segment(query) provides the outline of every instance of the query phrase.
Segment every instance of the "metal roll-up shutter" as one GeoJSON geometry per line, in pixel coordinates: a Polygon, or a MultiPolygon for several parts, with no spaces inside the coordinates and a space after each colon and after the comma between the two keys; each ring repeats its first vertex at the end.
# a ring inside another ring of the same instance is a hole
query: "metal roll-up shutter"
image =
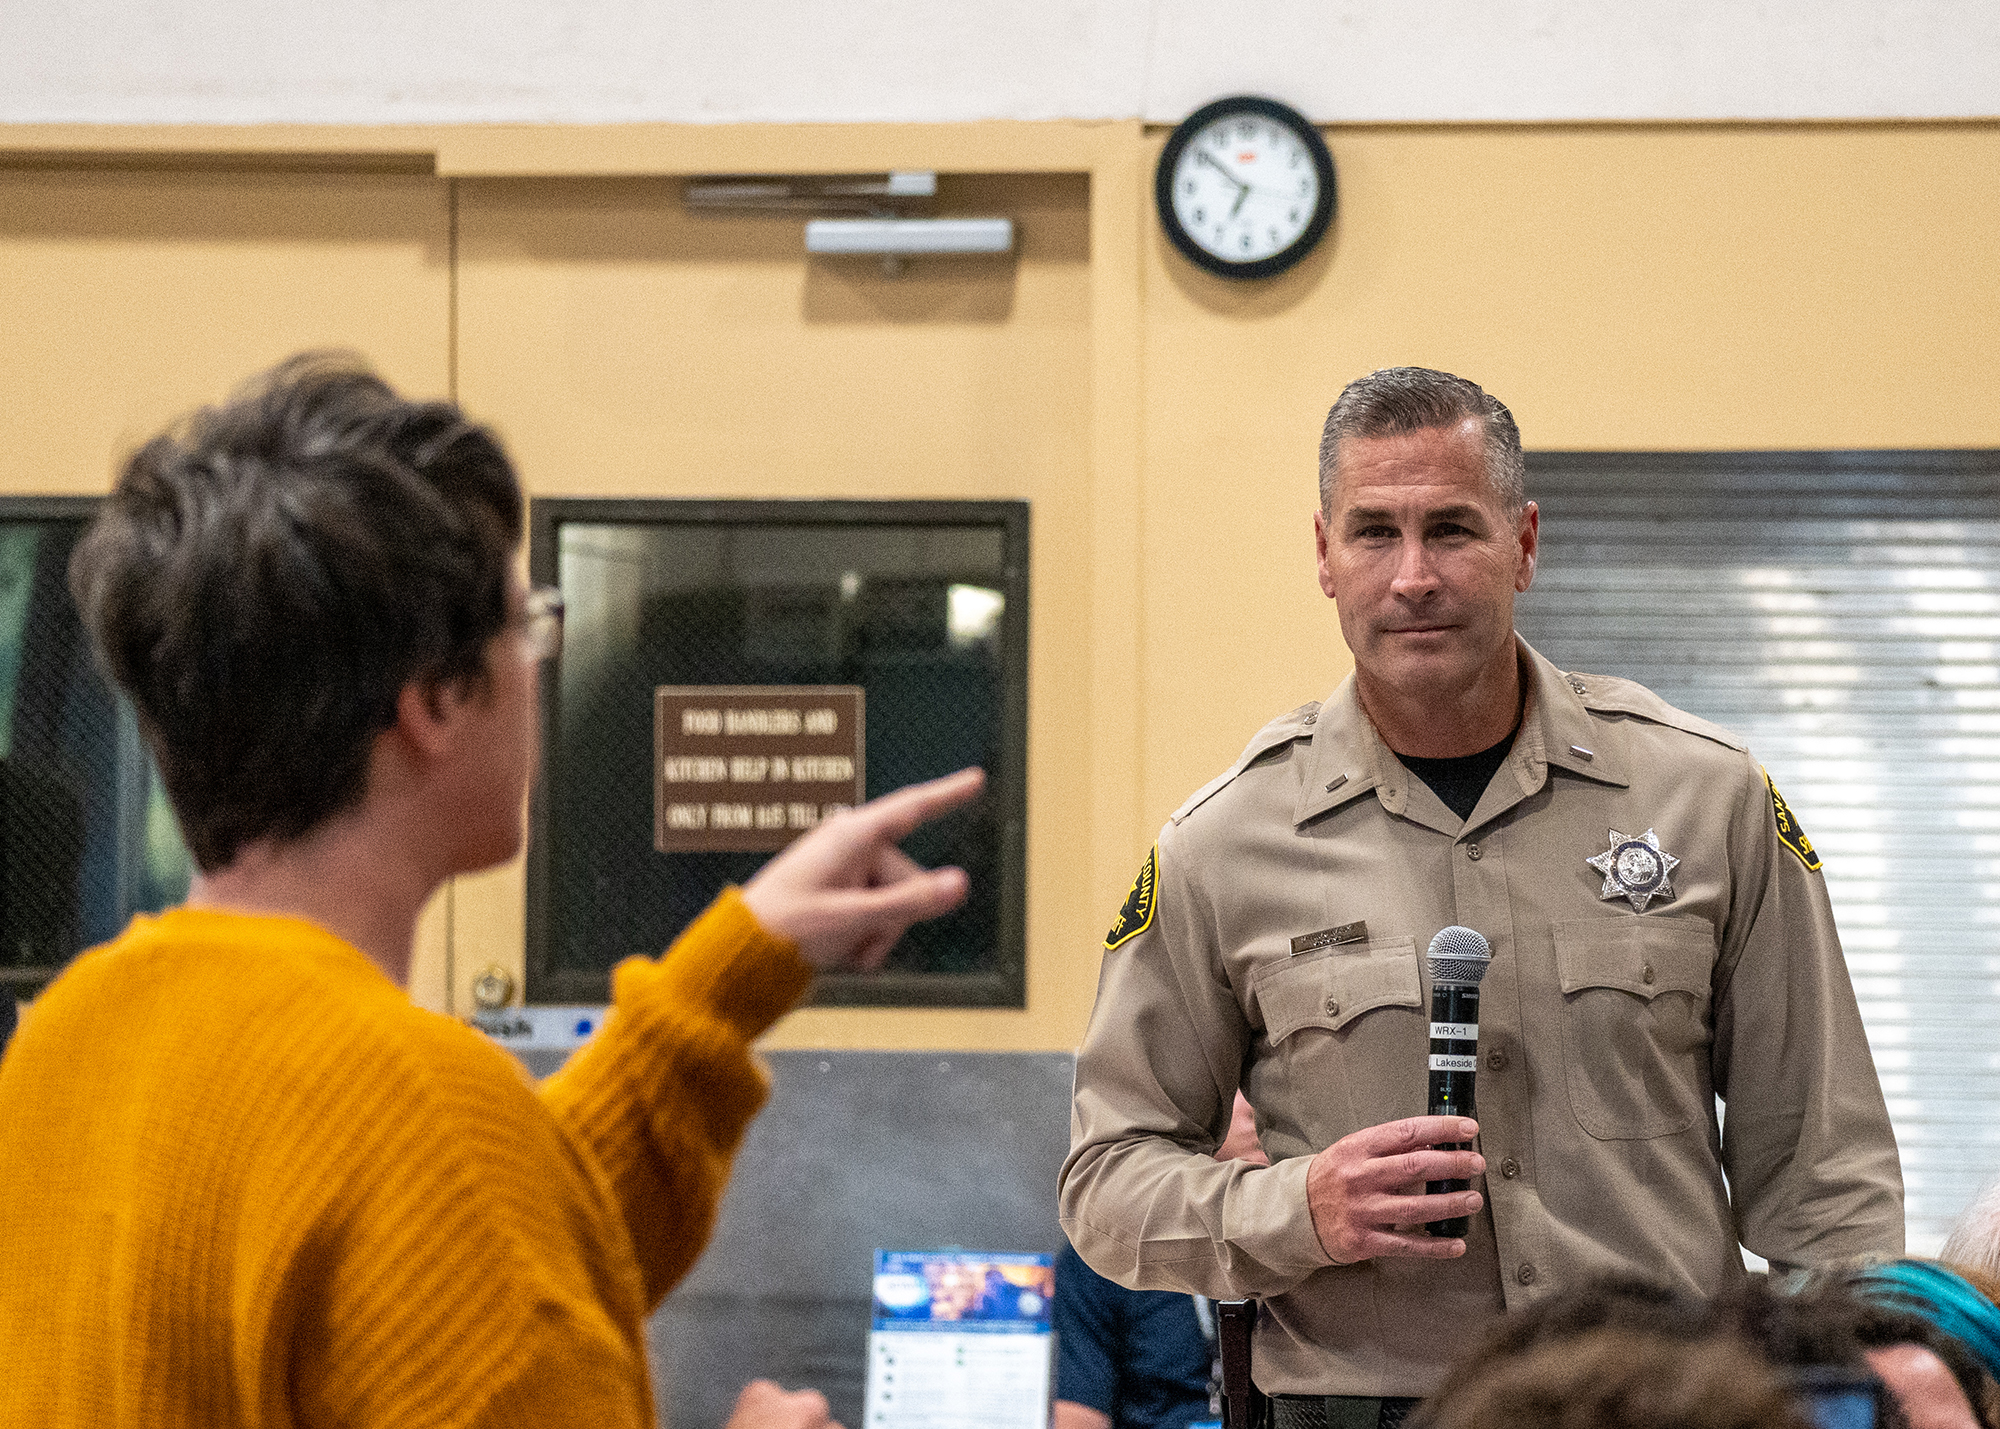
{"type": "Polygon", "coordinates": [[[1678,706],[1741,733],[1782,791],[1818,851],[1903,1158],[1911,1253],[1930,1253],[2000,1158],[2000,836],[2000,452],[1880,452],[1530,455],[1530,490],[1543,512],[1538,578],[1516,608],[1520,633],[1561,668],[1633,677],[1678,706]]]}

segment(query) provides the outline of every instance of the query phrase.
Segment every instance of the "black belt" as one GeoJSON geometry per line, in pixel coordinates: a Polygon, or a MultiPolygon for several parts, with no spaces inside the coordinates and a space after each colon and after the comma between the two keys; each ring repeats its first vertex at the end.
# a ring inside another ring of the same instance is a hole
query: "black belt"
{"type": "Polygon", "coordinates": [[[1274,1429],[1398,1429],[1420,1401],[1414,1398],[1383,1397],[1273,1395],[1269,1398],[1274,1429]]]}

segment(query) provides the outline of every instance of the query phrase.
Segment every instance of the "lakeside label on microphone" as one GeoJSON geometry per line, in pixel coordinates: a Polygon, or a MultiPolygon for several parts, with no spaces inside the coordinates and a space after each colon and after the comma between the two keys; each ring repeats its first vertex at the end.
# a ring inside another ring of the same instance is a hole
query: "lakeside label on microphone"
{"type": "Polygon", "coordinates": [[[1430,1071],[1457,1072],[1472,1072],[1476,1070],[1478,1060],[1476,1055],[1431,1053],[1428,1060],[1430,1071]]]}
{"type": "Polygon", "coordinates": [[[1478,1041],[1478,1023],[1454,1023],[1433,1021],[1430,1025],[1429,1037],[1435,1040],[1478,1041]]]}

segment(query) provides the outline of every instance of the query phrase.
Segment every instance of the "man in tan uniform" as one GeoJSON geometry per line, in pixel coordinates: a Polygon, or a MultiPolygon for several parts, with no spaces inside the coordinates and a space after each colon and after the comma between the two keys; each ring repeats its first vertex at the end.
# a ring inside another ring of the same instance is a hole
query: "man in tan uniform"
{"type": "Polygon", "coordinates": [[[1060,1208],[1069,1237],[1093,1268],[1127,1286],[1261,1299],[1255,1379],[1277,1402],[1278,1427],[1394,1423],[1490,1317],[1596,1273],[1629,1272],[1709,1295],[1743,1275],[1739,1243],[1783,1265],[1901,1249],[1903,1229],[1898,1157],[1812,847],[1741,742],[1624,679],[1559,672],[1512,633],[1512,600],[1533,578],[1539,529],[1512,416],[1471,382],[1424,369],[1390,369],[1352,383],[1331,412],[1321,450],[1320,586],[1335,601],[1356,671],[1331,697],[1277,719],[1165,825],[1107,941],[1097,1003],[1080,1057],[1060,1208]],[[1454,923],[1482,932],[1495,955],[1482,987],[1477,1124],[1425,1116],[1429,989],[1422,956],[1432,936],[1454,923]],[[1270,1168],[1212,1161],[1239,1084],[1256,1109],[1270,1168]],[[1432,1239],[1422,1223],[1470,1212],[1465,1239],[1432,1239]],[[1473,1177],[1473,1191],[1426,1197],[1423,1181],[1473,1177]],[[1476,1151],[1428,1149],[1477,1134],[1476,1151]]]}

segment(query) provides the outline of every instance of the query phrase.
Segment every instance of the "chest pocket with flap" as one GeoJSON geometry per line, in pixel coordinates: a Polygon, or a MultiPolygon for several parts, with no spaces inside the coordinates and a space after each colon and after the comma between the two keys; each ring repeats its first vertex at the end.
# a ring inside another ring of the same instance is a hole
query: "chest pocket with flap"
{"type": "Polygon", "coordinates": [[[1304,1028],[1319,1028],[1340,1033],[1369,1011],[1385,1007],[1421,1007],[1421,983],[1413,938],[1378,938],[1356,947],[1335,948],[1278,963],[1262,970],[1254,979],[1255,994],[1263,1016],[1266,1038],[1274,1047],[1304,1028]]]}
{"type": "Polygon", "coordinates": [[[1563,1004],[1559,1016],[1569,1096],[1578,1123],[1599,1140],[1642,1139],[1681,1132],[1703,1116],[1709,1097],[1710,997],[1716,946],[1712,925],[1698,918],[1606,916],[1555,925],[1553,931],[1563,1004]]]}
{"type": "Polygon", "coordinates": [[[1252,991],[1296,1133],[1312,1145],[1325,1146],[1362,1127],[1422,1112],[1428,1025],[1418,955],[1412,937],[1387,937],[1270,962],[1253,975],[1252,991]]]}

